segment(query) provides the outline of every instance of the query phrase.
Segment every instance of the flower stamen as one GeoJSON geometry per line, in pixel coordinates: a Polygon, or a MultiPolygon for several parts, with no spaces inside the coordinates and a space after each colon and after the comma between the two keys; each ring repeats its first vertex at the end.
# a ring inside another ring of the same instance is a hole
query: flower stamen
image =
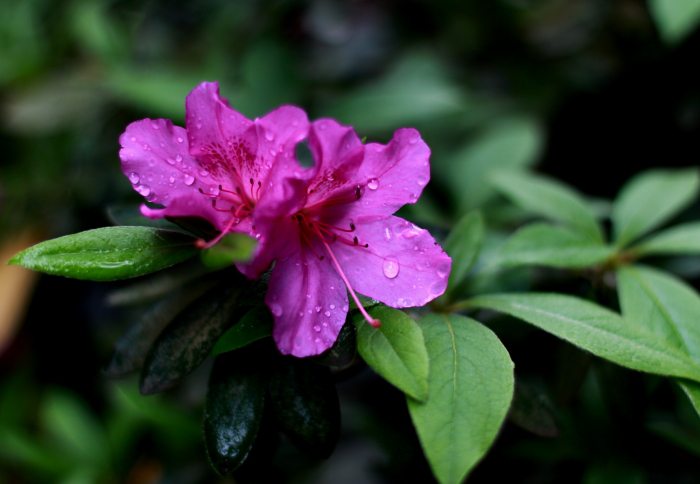
{"type": "Polygon", "coordinates": [[[314,227],[317,235],[326,249],[337,272],[345,284],[358,309],[369,324],[375,328],[378,328],[381,324],[380,320],[374,318],[369,315],[361,303],[340,265],[329,245],[325,240],[317,227],[314,227]]]}

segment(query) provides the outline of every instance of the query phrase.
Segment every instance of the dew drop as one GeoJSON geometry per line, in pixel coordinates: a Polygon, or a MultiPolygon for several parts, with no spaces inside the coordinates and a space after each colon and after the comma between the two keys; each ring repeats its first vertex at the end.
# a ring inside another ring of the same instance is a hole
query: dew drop
{"type": "Polygon", "coordinates": [[[332,310],[333,310],[337,307],[333,304],[332,304],[328,307],[332,310]]]}
{"type": "Polygon", "coordinates": [[[206,177],[209,176],[209,171],[205,170],[200,170],[200,172],[199,172],[202,177],[206,177]]]}
{"type": "Polygon", "coordinates": [[[320,306],[315,306],[315,310],[318,314],[321,311],[322,307],[320,306]]]}
{"type": "Polygon", "coordinates": [[[271,312],[274,316],[279,317],[283,314],[283,311],[281,306],[277,303],[272,303],[270,307],[271,312]]]}
{"type": "Polygon", "coordinates": [[[184,177],[184,181],[185,185],[190,186],[194,184],[195,179],[192,175],[186,174],[184,177]]]}
{"type": "Polygon", "coordinates": [[[321,326],[317,325],[314,325],[313,328],[314,331],[318,333],[319,332],[321,331],[321,326]]]}
{"type": "Polygon", "coordinates": [[[220,190],[218,186],[210,186],[209,188],[209,192],[211,195],[216,197],[217,196],[220,194],[220,190]]]}
{"type": "Polygon", "coordinates": [[[144,150],[146,151],[150,151],[151,149],[150,145],[146,144],[144,144],[142,145],[144,150]]]}
{"type": "Polygon", "coordinates": [[[325,311],[324,314],[326,317],[330,317],[331,316],[331,312],[329,311],[325,311]]]}
{"type": "Polygon", "coordinates": [[[318,344],[319,344],[323,341],[321,339],[317,337],[317,338],[314,339],[314,342],[318,344]]]}
{"type": "Polygon", "coordinates": [[[367,188],[371,190],[375,190],[378,188],[379,184],[378,180],[375,178],[371,178],[367,183],[367,188]]]}
{"type": "Polygon", "coordinates": [[[268,141],[273,141],[274,139],[274,134],[271,132],[267,131],[265,134],[265,139],[268,141]]]}
{"type": "Polygon", "coordinates": [[[175,161],[179,163],[180,161],[181,163],[183,159],[181,155],[178,154],[175,159],[175,161]]]}
{"type": "Polygon", "coordinates": [[[167,157],[169,158],[166,158],[167,163],[171,165],[174,165],[175,164],[175,160],[171,158],[167,157]]]}
{"type": "Polygon", "coordinates": [[[409,139],[409,144],[413,145],[417,143],[419,141],[420,137],[418,136],[414,136],[409,139]]]}
{"type": "Polygon", "coordinates": [[[392,259],[385,259],[383,265],[383,272],[384,276],[390,279],[393,279],[397,277],[400,269],[399,264],[396,260],[392,259]]]}
{"type": "Polygon", "coordinates": [[[153,122],[151,125],[154,130],[159,130],[159,127],[157,123],[153,122]]]}
{"type": "Polygon", "coordinates": [[[170,178],[169,176],[169,183],[172,184],[175,182],[175,178],[171,176],[170,178]]]}
{"type": "Polygon", "coordinates": [[[128,177],[129,179],[132,184],[136,184],[139,183],[140,179],[139,175],[137,173],[133,172],[128,175],[128,177]]]}
{"type": "Polygon", "coordinates": [[[140,185],[135,188],[138,193],[143,196],[146,197],[151,194],[151,190],[148,186],[144,185],[140,185]]]}
{"type": "Polygon", "coordinates": [[[133,137],[133,136],[129,139],[133,142],[136,142],[136,137],[133,137]]]}
{"type": "Polygon", "coordinates": [[[177,142],[179,143],[183,143],[184,141],[185,140],[181,137],[177,137],[177,142]]]}

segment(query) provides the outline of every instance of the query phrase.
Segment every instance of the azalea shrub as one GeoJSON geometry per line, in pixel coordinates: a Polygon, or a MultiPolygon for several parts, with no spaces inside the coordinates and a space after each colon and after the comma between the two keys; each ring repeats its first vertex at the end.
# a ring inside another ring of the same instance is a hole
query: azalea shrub
{"type": "Polygon", "coordinates": [[[10,262],[53,275],[101,281],[142,276],[190,261],[190,273],[120,339],[108,373],[115,377],[140,368],[140,392],[149,395],[172,387],[210,357],[214,357],[204,411],[204,440],[211,463],[220,474],[234,474],[258,442],[264,418],[271,418],[301,451],[328,458],[339,435],[339,409],[333,379],[363,363],[404,393],[415,430],[437,481],[460,483],[490,448],[514,403],[514,366],[506,347],[486,324],[505,315],[527,323],[620,366],[673,379],[700,413],[700,333],[695,324],[700,312],[700,296],[673,273],[642,263],[649,256],[700,255],[700,223],[693,221],[657,230],[694,201],[700,190],[700,170],[650,170],[630,180],[609,208],[612,231],[606,235],[599,211],[585,197],[557,181],[525,171],[495,171],[487,180],[527,216],[538,220],[523,225],[495,250],[484,250],[485,222],[477,210],[463,216],[443,241],[446,251],[427,230],[393,214],[404,205],[417,202],[430,177],[430,150],[416,129],[400,128],[387,144],[363,143],[352,128],[329,118],[310,122],[302,109],[285,105],[253,121],[236,112],[220,94],[217,83],[202,83],[187,96],[185,128],[161,118],[132,122],[120,137],[122,170],[136,192],[143,197],[141,225],[100,228],[43,242],[16,255],[10,262]],[[572,270],[591,288],[588,297],[549,291],[493,292],[492,287],[505,273],[530,267],[572,270]],[[313,164],[304,167],[296,157],[298,144],[307,143],[313,164]]]}
{"type": "Polygon", "coordinates": [[[697,166],[697,79],[683,70],[697,57],[699,8],[692,1],[567,2],[422,3],[244,2],[215,1],[173,8],[160,2],[77,2],[61,16],[38,1],[0,9],[0,29],[18,49],[0,47],[0,83],[9,87],[0,142],[11,139],[8,162],[0,164],[0,238],[23,235],[0,251],[27,278],[43,272],[17,340],[0,358],[0,478],[16,482],[509,482],[553,482],[693,482],[700,453],[700,170],[697,166]],[[46,34],[66,31],[64,39],[41,47],[30,36],[42,18],[53,24],[46,34]]]}

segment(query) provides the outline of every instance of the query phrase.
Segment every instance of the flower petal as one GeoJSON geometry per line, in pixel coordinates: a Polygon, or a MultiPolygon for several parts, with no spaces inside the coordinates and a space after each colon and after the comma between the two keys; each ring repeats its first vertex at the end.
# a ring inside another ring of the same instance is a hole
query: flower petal
{"type": "Polygon", "coordinates": [[[287,258],[278,259],[270,280],[265,300],[274,317],[273,336],[281,353],[302,357],[317,355],[331,347],[335,341],[345,321],[348,309],[347,291],[342,281],[326,258],[320,259],[320,250],[314,249],[317,253],[307,248],[303,250],[299,243],[299,249],[287,258]]]}
{"type": "Polygon", "coordinates": [[[220,229],[225,225],[226,221],[222,214],[212,209],[210,199],[201,193],[220,183],[214,176],[202,176],[202,169],[194,158],[189,154],[187,135],[184,129],[173,125],[171,121],[164,119],[145,119],[130,123],[120,138],[122,170],[132,184],[135,190],[149,201],[167,207],[159,212],[151,212],[149,216],[158,217],[169,215],[178,216],[201,216],[220,229]]]}
{"type": "Polygon", "coordinates": [[[404,307],[421,306],[443,294],[446,288],[451,266],[451,259],[435,241],[428,231],[420,228],[401,218],[392,216],[379,219],[361,219],[357,221],[355,234],[359,240],[360,246],[353,246],[335,242],[331,247],[353,288],[358,292],[393,307],[404,307]],[[368,244],[368,248],[361,245],[368,244]]]}
{"type": "Polygon", "coordinates": [[[317,164],[316,175],[308,187],[314,192],[309,199],[309,204],[325,199],[340,199],[339,194],[343,191],[351,195],[361,186],[361,196],[355,201],[352,196],[344,197],[348,203],[344,207],[349,218],[370,215],[391,215],[406,203],[415,203],[430,178],[429,149],[416,129],[408,128],[398,129],[387,145],[372,143],[363,146],[352,128],[341,125],[329,118],[312,123],[309,135],[309,144],[317,164]]]}

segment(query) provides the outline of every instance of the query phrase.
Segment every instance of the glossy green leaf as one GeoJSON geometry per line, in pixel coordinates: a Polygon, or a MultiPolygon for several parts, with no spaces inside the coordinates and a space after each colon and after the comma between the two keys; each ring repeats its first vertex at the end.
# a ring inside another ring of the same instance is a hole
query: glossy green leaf
{"type": "Polygon", "coordinates": [[[249,311],[236,323],[219,338],[212,350],[212,354],[215,355],[235,350],[246,346],[256,341],[271,335],[272,329],[272,319],[269,310],[263,306],[258,306],[249,311]]]}
{"type": "Polygon", "coordinates": [[[381,321],[381,325],[378,329],[371,326],[362,318],[356,317],[357,331],[357,345],[358,351],[367,364],[386,380],[407,394],[419,400],[424,400],[428,393],[428,384],[429,362],[423,334],[417,323],[402,311],[382,306],[370,309],[371,316],[381,321]]]}
{"type": "Polygon", "coordinates": [[[640,256],[653,255],[695,255],[700,254],[700,222],[695,222],[675,226],[649,237],[631,249],[635,254],[640,256]]]}
{"type": "Polygon", "coordinates": [[[602,242],[603,237],[602,231],[597,221],[595,213],[585,200],[571,188],[550,178],[521,171],[503,171],[495,174],[492,178],[493,185],[516,204],[526,210],[564,224],[593,241],[602,242]]]}
{"type": "Polygon", "coordinates": [[[586,236],[563,227],[540,223],[536,223],[524,227],[517,231],[504,245],[497,259],[499,263],[510,266],[527,265],[539,265],[562,268],[581,268],[594,266],[604,262],[615,253],[615,249],[594,241],[586,236]]]}
{"type": "Polygon", "coordinates": [[[677,170],[652,170],[639,174],[625,185],[613,204],[612,217],[615,241],[618,246],[623,246],[661,225],[675,215],[693,201],[700,188],[700,175],[696,168],[677,170]]]}
{"type": "MultiPolygon", "coordinates": [[[[667,273],[643,266],[629,266],[621,268],[618,272],[618,288],[623,316],[634,324],[639,324],[658,334],[676,347],[681,348],[695,361],[700,364],[700,301],[700,297],[694,289],[682,281],[667,273]]],[[[679,384],[695,408],[700,412],[700,384],[690,381],[679,380],[679,384]]]]}
{"type": "Polygon", "coordinates": [[[205,407],[203,426],[206,450],[211,463],[218,473],[225,475],[232,473],[246,458],[251,450],[260,426],[265,398],[266,380],[256,364],[252,352],[244,350],[222,354],[217,357],[210,378],[205,407]]]}
{"type": "Polygon", "coordinates": [[[335,446],[340,433],[340,409],[336,388],[328,368],[294,358],[283,358],[271,376],[270,385],[271,407],[281,428],[294,444],[304,451],[320,458],[326,458],[330,456],[335,446]]]}
{"type": "Polygon", "coordinates": [[[700,17],[700,0],[649,0],[649,6],[651,15],[657,26],[663,38],[667,43],[674,44],[680,41],[697,27],[700,17]]]}
{"type": "Polygon", "coordinates": [[[195,255],[197,251],[191,237],[178,232],[161,230],[147,227],[105,227],[49,240],[33,246],[17,254],[11,259],[10,263],[49,274],[81,279],[104,281],[136,277],[164,269],[195,255]]]}
{"type": "Polygon", "coordinates": [[[233,265],[235,263],[248,261],[252,256],[256,246],[256,240],[248,235],[240,233],[232,233],[223,237],[217,244],[210,248],[201,252],[201,257],[204,264],[208,267],[216,269],[222,268],[233,265]]]}
{"type": "Polygon", "coordinates": [[[507,351],[493,332],[478,322],[462,316],[432,314],[421,319],[420,326],[424,334],[430,360],[429,396],[424,403],[408,397],[408,407],[422,446],[437,480],[443,484],[462,482],[470,471],[486,453],[495,439],[508,411],[512,399],[514,382],[513,364],[507,351]]]}
{"type": "Polygon", "coordinates": [[[483,242],[484,234],[484,223],[481,214],[477,211],[468,214],[461,218],[454,227],[448,236],[443,246],[452,259],[452,266],[448,286],[448,291],[453,289],[462,282],[478,257],[483,242]]]}
{"type": "Polygon", "coordinates": [[[479,296],[469,301],[470,305],[502,312],[525,321],[598,356],[628,368],[659,375],[681,377],[700,381],[700,366],[688,357],[686,353],[657,334],[642,326],[634,323],[607,309],[585,300],[566,295],[537,293],[522,293],[518,294],[499,294],[479,296]]]}
{"type": "Polygon", "coordinates": [[[498,171],[527,167],[536,161],[543,146],[543,134],[538,124],[529,118],[514,118],[502,121],[486,129],[476,138],[469,141],[467,145],[444,162],[450,169],[443,177],[444,182],[448,187],[462,212],[481,206],[496,193],[489,180],[494,173],[498,171]]]}
{"type": "Polygon", "coordinates": [[[235,319],[234,315],[237,306],[240,289],[236,280],[212,290],[197,299],[181,312],[177,316],[156,339],[147,356],[141,374],[140,389],[143,394],[149,394],[159,392],[171,387],[197,367],[210,353],[217,340],[232,323],[235,319]]]}

